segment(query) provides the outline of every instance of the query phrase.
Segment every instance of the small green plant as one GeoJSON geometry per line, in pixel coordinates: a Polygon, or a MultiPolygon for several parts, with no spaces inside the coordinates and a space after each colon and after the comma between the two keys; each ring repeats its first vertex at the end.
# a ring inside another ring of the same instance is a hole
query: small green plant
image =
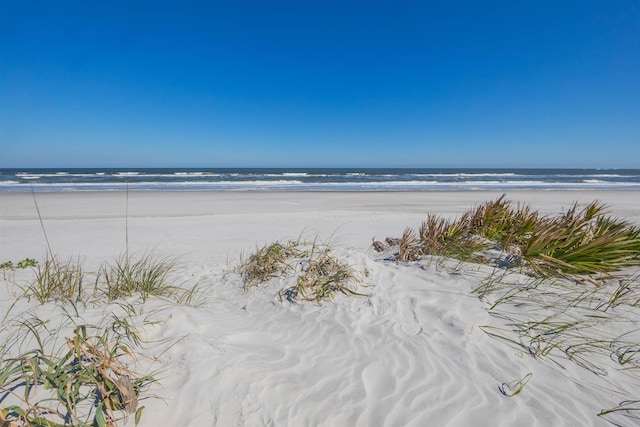
{"type": "Polygon", "coordinates": [[[2,271],[4,279],[7,280],[7,271],[14,271],[17,269],[25,269],[31,267],[35,267],[37,264],[37,260],[29,258],[25,258],[17,263],[17,265],[12,262],[11,260],[4,262],[0,264],[0,270],[2,271]]]}
{"type": "Polygon", "coordinates": [[[141,256],[136,261],[127,256],[123,256],[116,260],[115,263],[102,268],[99,274],[98,282],[106,285],[105,293],[109,301],[139,295],[144,302],[151,296],[170,296],[176,293],[178,288],[169,284],[169,276],[176,266],[177,260],[166,258],[157,258],[152,253],[141,256]]]}
{"type": "Polygon", "coordinates": [[[29,258],[25,258],[17,263],[17,268],[20,269],[24,269],[37,266],[38,262],[34,259],[29,258]]]}
{"type": "Polygon", "coordinates": [[[0,269],[2,272],[3,277],[6,281],[7,279],[7,271],[12,271],[13,269],[13,262],[11,261],[7,261],[1,264],[0,265],[0,269]]]}
{"type": "Polygon", "coordinates": [[[17,268],[18,269],[25,269],[31,267],[35,267],[38,263],[35,259],[27,258],[25,258],[17,263],[16,265],[10,260],[0,264],[0,270],[17,268]]]}
{"type": "Polygon", "coordinates": [[[34,297],[42,304],[54,300],[80,301],[84,295],[84,290],[83,283],[85,278],[85,274],[80,263],[71,259],[63,262],[54,257],[46,259],[43,265],[36,264],[35,281],[25,288],[25,295],[28,297],[34,297]]]}

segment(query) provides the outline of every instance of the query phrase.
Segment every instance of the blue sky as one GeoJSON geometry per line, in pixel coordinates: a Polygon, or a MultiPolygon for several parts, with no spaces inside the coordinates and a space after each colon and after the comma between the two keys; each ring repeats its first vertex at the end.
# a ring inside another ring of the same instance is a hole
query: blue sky
{"type": "Polygon", "coordinates": [[[640,168],[640,2],[608,0],[464,1],[328,1],[92,2],[3,0],[0,6],[0,167],[241,167],[266,166],[283,167],[561,167],[640,168]]]}

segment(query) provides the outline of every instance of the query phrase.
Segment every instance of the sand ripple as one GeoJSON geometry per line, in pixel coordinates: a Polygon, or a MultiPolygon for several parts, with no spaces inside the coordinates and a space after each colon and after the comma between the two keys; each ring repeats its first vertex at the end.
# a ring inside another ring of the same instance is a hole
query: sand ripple
{"type": "Polygon", "coordinates": [[[351,262],[370,272],[366,283],[376,284],[368,298],[339,297],[336,303],[323,306],[281,303],[273,299],[278,283],[243,293],[235,276],[219,276],[211,284],[215,297],[211,303],[198,309],[184,308],[174,311],[157,336],[186,336],[182,342],[163,355],[169,367],[162,394],[171,408],[172,425],[264,426],[411,426],[440,425],[556,425],[558,419],[571,420],[579,425],[596,425],[600,420],[592,413],[579,413],[564,396],[575,389],[549,390],[544,379],[554,375],[550,369],[487,337],[474,323],[491,321],[478,299],[468,296],[473,275],[451,276],[427,265],[422,268],[372,262],[366,255],[352,254],[351,262]],[[530,371],[533,377],[524,392],[512,399],[501,394],[498,385],[523,378],[530,371]],[[190,407],[199,408],[199,413],[191,413],[190,407]]]}

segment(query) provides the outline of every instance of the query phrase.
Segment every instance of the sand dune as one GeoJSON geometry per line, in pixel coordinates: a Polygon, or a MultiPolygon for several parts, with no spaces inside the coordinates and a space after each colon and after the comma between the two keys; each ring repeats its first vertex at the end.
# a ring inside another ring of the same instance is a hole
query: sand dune
{"type": "MultiPolygon", "coordinates": [[[[486,334],[480,326],[504,327],[506,321],[489,313],[490,302],[470,293],[492,272],[489,267],[427,259],[410,265],[383,260],[369,249],[373,237],[399,236],[406,226],[416,227],[430,211],[453,217],[464,210],[500,194],[480,192],[428,193],[175,193],[130,192],[126,222],[131,252],[154,250],[160,256],[176,256],[181,259],[174,279],[187,287],[198,285],[200,305],[192,307],[153,297],[145,303],[131,301],[138,313],[132,318],[145,337],[143,352],[158,361],[141,359],[139,369],[156,373],[160,381],[149,390],[160,398],[147,398],[140,426],[418,426],[609,425],[609,421],[625,425],[638,424],[638,411],[599,417],[597,413],[629,399],[640,399],[638,373],[616,369],[605,356],[593,355],[593,360],[607,372],[600,376],[572,361],[562,360],[560,366],[486,334]],[[245,253],[273,241],[301,236],[329,242],[339,257],[362,275],[365,297],[338,296],[333,304],[281,303],[275,295],[291,278],[274,279],[264,286],[243,290],[241,277],[230,268],[245,253]],[[525,377],[529,380],[518,395],[507,397],[525,377]]],[[[90,270],[123,252],[125,245],[125,194],[118,192],[38,194],[37,199],[52,249],[61,256],[80,256],[90,270]]],[[[0,261],[45,257],[46,247],[30,194],[0,194],[0,261]]],[[[525,201],[544,212],[560,212],[574,201],[604,200],[615,215],[640,224],[637,192],[551,192],[508,193],[510,200],[525,201]]],[[[637,346],[640,314],[631,307],[607,312],[612,321],[593,326],[594,333],[614,335],[628,329],[637,346]]],[[[21,300],[11,310],[11,317],[25,311],[53,321],[63,312],[55,304],[21,300]]],[[[17,292],[15,284],[29,280],[28,272],[17,272],[2,285],[1,315],[8,311],[17,292]]],[[[87,322],[94,322],[121,308],[116,305],[89,305],[78,315],[87,322]]],[[[516,304],[502,308],[515,316],[521,308],[516,304]]]]}

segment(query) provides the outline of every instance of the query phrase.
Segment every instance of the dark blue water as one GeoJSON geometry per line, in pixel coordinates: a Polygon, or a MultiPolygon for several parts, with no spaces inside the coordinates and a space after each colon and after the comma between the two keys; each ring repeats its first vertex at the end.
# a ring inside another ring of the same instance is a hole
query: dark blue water
{"type": "Polygon", "coordinates": [[[100,191],[129,189],[134,190],[164,190],[285,191],[289,190],[306,191],[416,191],[451,190],[569,189],[640,190],[640,170],[559,169],[384,169],[376,168],[328,169],[324,168],[286,169],[208,169],[204,168],[194,169],[147,168],[133,169],[24,169],[0,169],[0,191],[77,191],[81,190],[100,191]]]}

